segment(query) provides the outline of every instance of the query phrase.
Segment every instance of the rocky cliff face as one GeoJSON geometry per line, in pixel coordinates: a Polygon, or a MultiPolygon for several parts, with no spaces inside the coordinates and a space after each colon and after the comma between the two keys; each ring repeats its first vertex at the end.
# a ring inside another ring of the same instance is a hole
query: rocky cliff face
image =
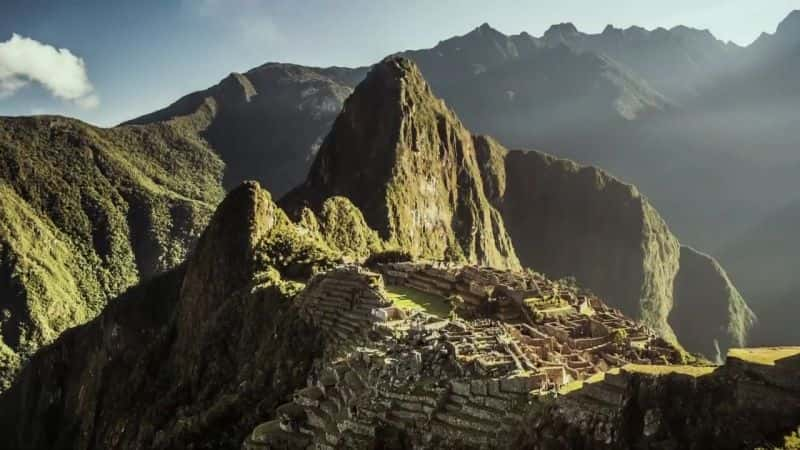
{"type": "Polygon", "coordinates": [[[40,346],[53,340],[64,330],[87,321],[100,312],[107,301],[138,281],[171,268],[181,262],[201,231],[223,193],[219,181],[222,165],[218,158],[189,131],[195,126],[193,122],[179,120],[152,126],[131,126],[112,129],[98,129],[75,120],[57,117],[0,118],[0,276],[0,389],[6,387],[19,363],[40,346]]]}
{"type": "MultiPolygon", "coordinates": [[[[545,404],[522,426],[513,447],[524,449],[577,448],[596,449],[676,448],[695,449],[758,448],[792,448],[784,438],[800,419],[800,386],[797,381],[798,349],[794,348],[789,354],[795,355],[774,361],[749,361],[730,356],[724,365],[711,373],[684,368],[664,371],[641,366],[625,369],[618,375],[607,373],[603,381],[587,384],[581,389],[561,397],[549,404],[545,404]]],[[[784,350],[755,349],[744,353],[779,353],[784,350]]]]}
{"type": "Polygon", "coordinates": [[[318,211],[326,197],[346,196],[362,211],[367,222],[388,244],[402,248],[416,255],[439,259],[466,260],[501,267],[517,267],[518,262],[498,212],[489,204],[485,196],[471,136],[451,110],[440,100],[435,98],[416,66],[407,59],[388,59],[375,66],[349,99],[322,146],[305,183],[281,200],[290,209],[298,210],[306,205],[318,211]]]}
{"type": "Polygon", "coordinates": [[[233,191],[220,207],[187,264],[132,289],[111,303],[99,317],[62,335],[56,342],[40,351],[24,369],[15,385],[0,397],[0,403],[4,404],[0,418],[5,443],[12,448],[237,448],[243,435],[291,391],[303,385],[316,355],[323,349],[317,332],[298,318],[287,301],[299,287],[282,279],[278,266],[267,263],[276,259],[271,250],[281,248],[281,257],[291,258],[317,248],[319,256],[327,252],[310,236],[297,230],[257,184],[247,184],[233,191]]]}
{"type": "Polygon", "coordinates": [[[628,314],[639,317],[666,337],[674,340],[674,334],[667,321],[673,302],[672,284],[679,268],[679,244],[659,215],[633,186],[624,183],[596,168],[584,166],[534,151],[508,151],[489,138],[480,136],[475,139],[484,178],[490,180],[487,195],[501,212],[522,263],[555,277],[573,276],[582,284],[608,299],[628,314]]]}
{"type": "Polygon", "coordinates": [[[721,267],[712,259],[681,246],[657,212],[635,188],[596,168],[584,166],[534,151],[508,151],[491,139],[481,136],[474,139],[488,197],[501,213],[522,264],[555,277],[573,276],[582,284],[609,299],[626,313],[640,318],[667,338],[674,339],[676,331],[679,342],[689,350],[712,356],[719,352],[714,346],[715,339],[723,351],[733,345],[742,345],[755,317],[721,267]]]}
{"type": "Polygon", "coordinates": [[[720,352],[732,347],[740,347],[746,344],[748,335],[757,320],[755,315],[730,280],[726,272],[715,259],[686,246],[682,246],[680,252],[680,270],[675,280],[675,305],[669,321],[682,340],[693,343],[695,349],[710,357],[719,356],[720,352]]]}

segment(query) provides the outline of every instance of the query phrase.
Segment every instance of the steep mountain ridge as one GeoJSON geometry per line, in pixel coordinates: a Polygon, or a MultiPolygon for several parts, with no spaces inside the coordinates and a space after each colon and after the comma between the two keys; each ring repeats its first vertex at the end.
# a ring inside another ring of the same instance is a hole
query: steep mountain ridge
{"type": "Polygon", "coordinates": [[[681,246],[679,263],[680,269],[674,281],[674,306],[669,322],[678,335],[689,342],[702,342],[700,349],[706,357],[715,357],[720,362],[727,349],[741,346],[754,339],[752,331],[757,322],[757,317],[717,260],[688,246],[681,246]]]}
{"type": "Polygon", "coordinates": [[[416,66],[407,59],[393,58],[376,65],[349,99],[322,146],[305,183],[281,200],[282,205],[295,212],[306,206],[318,211],[326,197],[346,196],[362,211],[366,220],[388,243],[419,256],[437,259],[465,260],[500,267],[518,267],[518,262],[499,215],[486,201],[470,134],[442,101],[435,98],[416,66]]]}
{"type": "Polygon", "coordinates": [[[721,249],[720,257],[730,272],[739,282],[746,297],[759,300],[752,305],[764,326],[754,329],[754,339],[765,345],[775,345],[800,339],[800,330],[793,326],[787,326],[787,317],[795,317],[800,310],[795,299],[800,286],[796,276],[800,251],[800,240],[795,237],[800,226],[800,201],[796,200],[781,208],[750,229],[740,235],[721,249]]]}
{"type": "Polygon", "coordinates": [[[0,368],[0,387],[6,388],[19,364],[40,346],[53,340],[64,330],[89,320],[101,311],[107,301],[138,281],[171,268],[180,263],[206,223],[222,192],[219,181],[223,164],[202,142],[191,137],[196,121],[180,120],[147,127],[131,126],[106,130],[95,128],[73,119],[46,116],[31,118],[0,118],[0,196],[3,206],[0,212],[0,295],[2,345],[0,368]]]}
{"type": "Polygon", "coordinates": [[[478,135],[475,139],[479,159],[489,199],[501,213],[522,264],[554,277],[573,276],[581,283],[611,301],[628,315],[639,318],[667,338],[677,338],[687,349],[712,356],[717,353],[717,345],[723,349],[743,345],[754,322],[753,314],[725,272],[713,258],[692,259],[693,251],[681,245],[657,212],[637,189],[596,168],[584,166],[535,151],[506,150],[491,138],[478,135]]]}
{"type": "MultiPolygon", "coordinates": [[[[647,324],[674,341],[675,337],[666,320],[672,307],[672,283],[679,266],[679,243],[657,213],[633,186],[624,183],[593,167],[588,167],[533,151],[508,151],[489,138],[477,137],[480,159],[488,177],[505,180],[504,189],[493,192],[492,199],[502,214],[523,264],[555,277],[574,276],[580,283],[613,300],[614,304],[627,313],[643,319],[647,324]]],[[[697,345],[693,342],[686,342],[690,348],[697,345]]]]}
{"type": "Polygon", "coordinates": [[[589,34],[581,32],[570,22],[551,26],[541,38],[543,45],[552,46],[565,45],[578,51],[586,51],[604,55],[633,70],[654,88],[672,100],[679,103],[697,96],[709,81],[734,63],[742,49],[731,43],[724,43],[716,38],[707,30],[700,30],[684,26],[676,26],[669,29],[659,28],[650,31],[635,25],[623,30],[609,25],[599,34],[589,34]]]}
{"type": "Polygon", "coordinates": [[[189,94],[162,110],[131,120],[126,124],[141,124],[156,123],[175,117],[192,116],[203,104],[210,103],[214,105],[207,127],[198,130],[198,135],[207,141],[226,164],[224,179],[224,186],[229,189],[248,179],[259,179],[277,195],[281,195],[296,185],[305,174],[331,124],[341,109],[344,100],[363,76],[366,69],[327,68],[313,68],[289,64],[269,63],[242,74],[233,73],[216,85],[206,90],[189,94]]]}
{"type": "Polygon", "coordinates": [[[570,127],[572,132],[598,133],[605,127],[624,127],[632,120],[671,109],[670,102],[627,69],[608,58],[589,52],[579,52],[565,45],[547,45],[547,41],[524,34],[507,36],[485,24],[469,33],[443,41],[433,48],[403,52],[399,54],[415,61],[435,92],[452,106],[470,129],[503,138],[504,143],[513,146],[540,146],[570,127]],[[580,130],[574,127],[575,122],[581,124],[580,130]]]}
{"type": "Polygon", "coordinates": [[[232,191],[218,209],[187,263],[134,287],[109,304],[98,318],[64,333],[57,341],[41,350],[24,369],[13,389],[0,395],[0,403],[17,407],[3,407],[0,417],[6,442],[17,448],[186,448],[199,445],[230,448],[238,447],[245,432],[303,382],[323,347],[317,332],[300,320],[288,301],[298,289],[296,284],[283,280],[276,267],[264,262],[276,256],[265,252],[273,240],[293,239],[295,247],[281,247],[282,257],[290,257],[306,245],[325,253],[325,248],[294,226],[256,183],[247,183],[232,191]]]}

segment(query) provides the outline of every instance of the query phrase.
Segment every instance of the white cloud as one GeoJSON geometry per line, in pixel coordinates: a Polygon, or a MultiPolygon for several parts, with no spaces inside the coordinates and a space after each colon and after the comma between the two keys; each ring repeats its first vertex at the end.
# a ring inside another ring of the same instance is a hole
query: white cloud
{"type": "Polygon", "coordinates": [[[50,45],[44,44],[33,39],[13,34],[8,41],[0,42],[0,98],[11,96],[19,89],[31,82],[40,84],[56,97],[73,102],[83,108],[94,108],[99,104],[99,100],[88,77],[84,61],[75,55],[68,49],[58,49],[50,45]]]}

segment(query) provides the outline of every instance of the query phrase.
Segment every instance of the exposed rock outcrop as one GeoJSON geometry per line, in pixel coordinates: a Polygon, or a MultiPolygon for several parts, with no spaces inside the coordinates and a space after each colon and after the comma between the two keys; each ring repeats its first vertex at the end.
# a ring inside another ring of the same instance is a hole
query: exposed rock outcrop
{"type": "Polygon", "coordinates": [[[596,168],[584,166],[535,151],[508,151],[490,138],[479,136],[475,140],[487,196],[501,213],[522,264],[554,277],[574,276],[578,281],[609,300],[628,314],[642,319],[666,338],[677,338],[688,350],[702,353],[710,357],[733,346],[742,346],[755,317],[721,267],[712,259],[681,246],[657,212],[637,189],[596,168]]]}
{"type": "Polygon", "coordinates": [[[441,100],[435,98],[416,66],[407,59],[388,59],[375,66],[349,99],[322,146],[305,183],[287,195],[282,202],[288,209],[298,211],[306,205],[319,212],[325,199],[335,196],[346,196],[362,211],[367,222],[388,243],[423,257],[461,259],[501,267],[518,267],[518,261],[498,213],[486,200],[470,134],[441,100]]]}
{"type": "Polygon", "coordinates": [[[544,403],[519,429],[513,448],[528,449],[557,449],[566,448],[603,449],[674,448],[691,449],[783,448],[784,436],[795,430],[800,419],[800,384],[797,377],[800,367],[799,348],[779,349],[747,349],[745,353],[773,353],[791,355],[772,361],[747,361],[729,355],[725,365],[708,374],[685,369],[669,370],[644,366],[625,369],[618,375],[606,375],[605,379],[562,397],[548,404],[544,403]],[[615,399],[613,404],[600,399],[615,399]]]}
{"type": "Polygon", "coordinates": [[[628,314],[642,319],[665,337],[674,340],[674,334],[667,321],[673,303],[672,286],[679,267],[679,243],[654,209],[635,188],[596,168],[584,166],[535,151],[508,151],[489,138],[475,137],[479,161],[489,188],[487,195],[502,214],[522,264],[554,277],[574,276],[579,282],[605,297],[628,314]]]}

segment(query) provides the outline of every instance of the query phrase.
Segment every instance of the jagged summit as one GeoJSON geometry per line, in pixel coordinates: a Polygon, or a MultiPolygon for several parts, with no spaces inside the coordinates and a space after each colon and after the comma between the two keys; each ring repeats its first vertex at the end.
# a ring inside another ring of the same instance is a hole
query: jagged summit
{"type": "Polygon", "coordinates": [[[794,10],[783,20],[779,24],[776,31],[776,35],[782,35],[787,37],[791,37],[796,39],[800,39],[800,10],[794,10]]]}
{"type": "Polygon", "coordinates": [[[268,63],[243,73],[233,73],[211,88],[189,94],[163,109],[131,120],[125,124],[143,124],[162,123],[182,118],[192,125],[192,131],[208,143],[225,163],[223,183],[227,189],[233,189],[246,179],[256,179],[276,195],[284,194],[302,179],[322,140],[352,89],[364,75],[366,69],[315,68],[283,63],[268,63]]]}
{"type": "Polygon", "coordinates": [[[229,296],[235,288],[247,283],[253,276],[255,260],[254,253],[256,245],[261,239],[277,222],[276,214],[282,214],[276,208],[267,192],[261,189],[257,182],[248,181],[231,191],[221,203],[199,241],[187,267],[181,290],[179,340],[188,348],[196,338],[197,324],[209,320],[212,312],[220,308],[220,303],[229,296]]]}
{"type": "Polygon", "coordinates": [[[611,24],[607,24],[601,34],[604,35],[615,35],[619,34],[623,31],[621,28],[617,28],[611,24]]]}
{"type": "Polygon", "coordinates": [[[484,195],[471,136],[456,116],[440,99],[436,98],[415,63],[403,57],[390,57],[375,66],[348,100],[324,142],[304,184],[288,195],[282,202],[292,211],[307,205],[318,212],[324,199],[334,196],[345,196],[362,210],[367,223],[387,241],[418,255],[440,259],[446,256],[501,267],[517,267],[518,262],[498,214],[489,204],[484,195]]]}
{"type": "Polygon", "coordinates": [[[564,23],[555,24],[549,27],[547,31],[545,32],[544,37],[558,35],[565,36],[569,36],[578,34],[579,32],[577,28],[573,23],[569,22],[562,22],[564,23]]]}
{"type": "Polygon", "coordinates": [[[484,22],[469,33],[467,34],[477,34],[496,33],[503,34],[491,26],[488,22],[484,22]]]}

